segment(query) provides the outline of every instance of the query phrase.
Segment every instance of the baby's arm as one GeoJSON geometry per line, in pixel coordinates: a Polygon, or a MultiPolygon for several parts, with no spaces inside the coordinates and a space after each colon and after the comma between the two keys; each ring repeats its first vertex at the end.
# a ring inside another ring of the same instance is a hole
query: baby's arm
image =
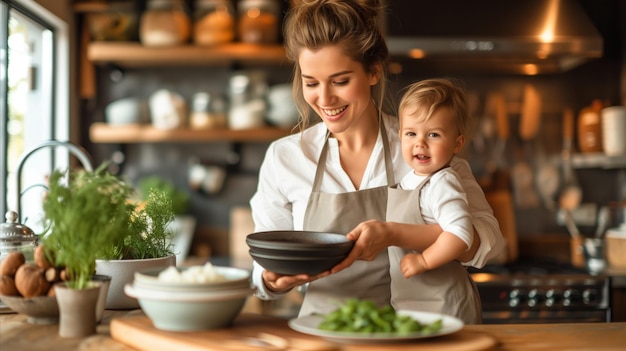
{"type": "Polygon", "coordinates": [[[407,278],[441,266],[455,260],[467,251],[468,247],[466,243],[457,236],[449,232],[442,232],[434,243],[421,253],[412,253],[404,256],[400,263],[402,274],[407,278]]]}

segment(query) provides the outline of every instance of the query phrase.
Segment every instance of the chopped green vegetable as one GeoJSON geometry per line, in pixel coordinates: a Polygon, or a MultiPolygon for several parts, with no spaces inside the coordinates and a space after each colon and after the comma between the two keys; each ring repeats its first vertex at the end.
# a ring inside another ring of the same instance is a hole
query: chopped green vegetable
{"type": "Polygon", "coordinates": [[[423,324],[406,315],[398,315],[394,309],[389,305],[380,308],[373,302],[369,300],[362,300],[353,298],[349,299],[335,310],[323,316],[324,317],[318,328],[322,330],[344,332],[375,333],[393,333],[404,334],[420,332],[424,334],[432,334],[438,332],[442,327],[442,320],[439,319],[429,324],[423,324]]]}

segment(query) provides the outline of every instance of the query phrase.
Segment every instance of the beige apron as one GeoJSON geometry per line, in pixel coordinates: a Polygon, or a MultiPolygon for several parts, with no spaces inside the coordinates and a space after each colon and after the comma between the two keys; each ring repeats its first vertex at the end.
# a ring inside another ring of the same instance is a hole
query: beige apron
{"type": "MultiPolygon", "coordinates": [[[[384,220],[387,200],[387,190],[388,186],[384,186],[339,194],[324,193],[320,192],[321,184],[325,169],[328,141],[326,140],[319,159],[313,186],[305,214],[303,226],[304,230],[336,232],[346,234],[363,221],[371,219],[384,220]]],[[[309,283],[299,315],[304,316],[316,313],[328,313],[337,308],[338,303],[342,303],[345,299],[354,297],[371,300],[382,306],[390,304],[390,290],[389,261],[387,251],[383,250],[373,261],[357,261],[343,271],[309,283]]],[[[386,132],[381,118],[380,129],[382,138],[387,179],[389,185],[395,183],[389,147],[386,132]]]]}
{"type": "MultiPolygon", "coordinates": [[[[459,262],[454,261],[438,268],[406,279],[400,269],[400,261],[402,257],[412,251],[391,245],[388,249],[389,254],[391,283],[391,304],[396,309],[405,309],[441,313],[454,316],[469,324],[481,323],[481,304],[478,292],[466,269],[459,262]]],[[[424,185],[429,181],[430,177],[420,183],[416,189],[412,190],[399,189],[396,185],[390,187],[388,192],[387,215],[387,221],[418,224],[424,224],[420,209],[420,193],[424,185]]]]}

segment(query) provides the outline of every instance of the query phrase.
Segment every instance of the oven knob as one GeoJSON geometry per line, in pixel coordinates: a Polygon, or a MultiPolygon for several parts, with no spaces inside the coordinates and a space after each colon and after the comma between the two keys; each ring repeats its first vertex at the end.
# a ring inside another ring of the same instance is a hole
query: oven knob
{"type": "Polygon", "coordinates": [[[556,289],[550,289],[546,291],[545,298],[546,298],[545,303],[546,306],[551,307],[556,305],[561,301],[562,297],[562,293],[560,290],[556,289]]]}
{"type": "Polygon", "coordinates": [[[524,296],[524,291],[520,289],[514,289],[509,292],[509,306],[512,307],[518,307],[523,302],[524,296]]]}
{"type": "Polygon", "coordinates": [[[563,305],[565,306],[569,306],[576,303],[580,300],[580,293],[575,289],[566,289],[563,293],[563,305]]]}
{"type": "Polygon", "coordinates": [[[527,296],[528,298],[527,305],[530,307],[534,307],[541,303],[542,302],[544,297],[542,291],[538,289],[532,289],[528,292],[527,296]]]}
{"type": "Polygon", "coordinates": [[[591,305],[595,304],[598,300],[599,295],[597,290],[592,288],[587,288],[589,289],[584,290],[582,295],[583,303],[587,305],[591,305]]]}

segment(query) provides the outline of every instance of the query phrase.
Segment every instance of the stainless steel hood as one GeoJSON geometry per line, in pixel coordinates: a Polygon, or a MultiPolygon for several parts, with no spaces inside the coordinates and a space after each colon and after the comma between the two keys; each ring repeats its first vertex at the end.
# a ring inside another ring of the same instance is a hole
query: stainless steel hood
{"type": "Polygon", "coordinates": [[[411,58],[419,60],[414,64],[429,67],[476,72],[517,74],[533,74],[560,73],[571,69],[591,59],[601,57],[603,52],[603,39],[578,2],[573,0],[388,0],[385,33],[390,53],[394,58],[411,58]]]}

